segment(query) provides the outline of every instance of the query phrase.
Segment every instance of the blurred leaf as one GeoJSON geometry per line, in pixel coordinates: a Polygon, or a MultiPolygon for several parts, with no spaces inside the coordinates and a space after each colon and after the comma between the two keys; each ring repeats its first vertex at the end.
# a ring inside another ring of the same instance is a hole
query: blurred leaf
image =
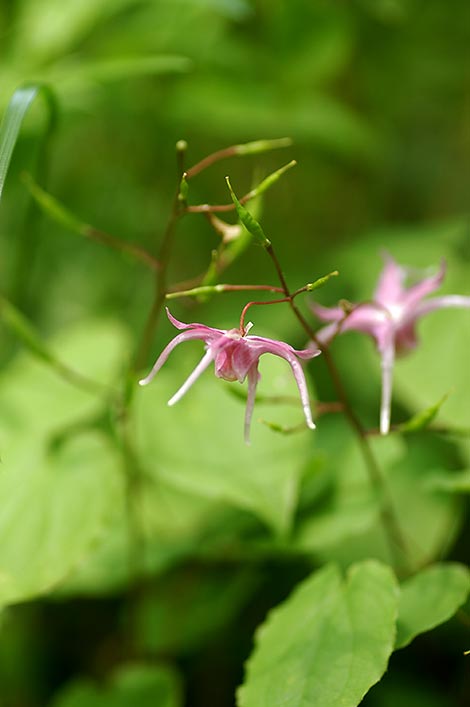
{"type": "Polygon", "coordinates": [[[169,487],[163,482],[156,483],[144,478],[134,479],[132,495],[116,505],[114,521],[108,532],[83,561],[58,587],[56,594],[61,597],[107,595],[123,591],[130,581],[161,574],[185,558],[192,555],[200,548],[207,523],[219,508],[212,501],[169,487]],[[132,517],[128,516],[131,507],[132,517]],[[137,530],[138,536],[133,537],[137,530]]]}
{"type": "MultiPolygon", "coordinates": [[[[261,407],[255,408],[252,433],[252,444],[248,447],[243,441],[244,406],[224,390],[225,384],[207,371],[194,385],[182,401],[170,409],[166,404],[186,374],[179,368],[171,370],[171,361],[156,377],[150,386],[140,390],[136,397],[137,429],[138,444],[147,469],[155,479],[164,480],[166,484],[209,498],[223,500],[256,514],[267,524],[278,532],[284,533],[288,530],[296,504],[299,476],[310,455],[311,432],[285,437],[273,433],[264,426],[255,423],[261,407]]],[[[285,383],[285,394],[298,396],[294,380],[281,361],[265,356],[261,362],[262,386],[274,393],[276,377],[285,383]]],[[[283,404],[271,410],[283,424],[297,424],[302,419],[299,401],[299,410],[283,404]]],[[[191,370],[187,358],[183,371],[191,370]]]]}
{"type": "Polygon", "coordinates": [[[16,144],[23,120],[31,104],[38,95],[41,95],[45,100],[48,112],[48,123],[46,132],[52,129],[56,119],[56,114],[57,108],[54,94],[50,88],[43,84],[30,84],[18,88],[14,93],[8,105],[0,126],[0,200],[14,148],[16,144]]]}
{"type": "Polygon", "coordinates": [[[439,401],[426,409],[417,413],[405,422],[398,425],[397,430],[403,433],[415,432],[424,429],[430,425],[437,415],[441,407],[448,398],[449,394],[445,394],[439,401]]]}
{"type": "Polygon", "coordinates": [[[206,6],[208,8],[212,8],[226,15],[227,17],[235,19],[242,19],[251,14],[253,10],[250,4],[247,0],[182,0],[183,3],[186,2],[190,5],[206,6]]]}
{"type": "Polygon", "coordinates": [[[470,571],[466,566],[455,563],[435,564],[423,570],[403,583],[401,587],[397,628],[396,648],[404,648],[419,634],[428,631],[451,618],[460,606],[464,604],[470,591],[470,571]]]}
{"type": "Polygon", "coordinates": [[[470,470],[467,469],[462,471],[446,472],[442,470],[441,471],[431,472],[426,482],[426,488],[433,491],[438,491],[452,493],[470,493],[470,470]]]}
{"type": "Polygon", "coordinates": [[[122,493],[121,465],[109,445],[99,435],[87,435],[73,438],[53,454],[46,456],[32,439],[9,439],[3,455],[3,471],[0,477],[0,491],[3,500],[0,515],[0,531],[2,538],[0,549],[0,597],[4,603],[15,602],[36,596],[48,591],[82,560],[106,531],[122,493]]]}
{"type": "Polygon", "coordinates": [[[141,601],[136,617],[138,646],[146,653],[180,656],[192,652],[223,630],[227,631],[243,605],[251,595],[259,582],[259,576],[247,569],[240,571],[235,568],[230,570],[213,570],[188,567],[176,570],[160,580],[151,593],[141,601]]]}
{"type": "Polygon", "coordinates": [[[297,707],[309,704],[325,707],[356,707],[366,693],[383,675],[394,644],[398,597],[395,577],[388,567],[372,561],[352,566],[345,581],[335,566],[330,565],[303,581],[283,604],[272,611],[257,633],[255,649],[247,664],[245,682],[238,692],[239,707],[271,707],[275,704],[297,707]]]}
{"type": "Polygon", "coordinates": [[[192,62],[184,56],[155,54],[146,56],[130,56],[126,58],[119,57],[100,60],[75,60],[70,59],[59,64],[46,73],[47,79],[60,93],[70,94],[82,91],[95,84],[115,82],[136,77],[162,75],[176,73],[186,73],[192,66],[192,62]]]}
{"type": "MultiPolygon", "coordinates": [[[[356,440],[341,422],[323,418],[316,431],[317,447],[327,452],[327,467],[336,470],[336,489],[333,497],[312,512],[301,524],[298,533],[298,541],[303,550],[311,550],[324,561],[336,561],[348,567],[351,562],[370,557],[390,562],[390,547],[380,514],[380,496],[372,490],[362,454],[356,440]],[[344,451],[338,455],[339,444],[344,451]]],[[[384,476],[396,518],[407,547],[407,561],[413,566],[417,567],[443,555],[451,545],[461,525],[463,517],[463,506],[455,496],[438,492],[428,486],[428,476],[444,458],[440,459],[428,439],[414,438],[413,447],[408,447],[397,434],[384,437],[369,438],[369,443],[384,476]]]]}
{"type": "Polygon", "coordinates": [[[47,349],[52,352],[52,356],[83,376],[101,384],[103,389],[92,392],[76,385],[62,377],[52,368],[24,353],[5,369],[0,378],[0,394],[3,402],[0,420],[29,439],[33,436],[48,434],[58,431],[80,420],[100,413],[106,403],[106,386],[111,385],[127,358],[129,343],[126,330],[114,322],[89,320],[64,330],[55,338],[46,342],[47,349]]]}
{"type": "Polygon", "coordinates": [[[324,506],[312,513],[310,518],[303,523],[297,536],[297,541],[300,547],[307,550],[325,552],[329,548],[342,543],[345,539],[360,535],[369,530],[376,525],[379,515],[378,503],[369,488],[362,488],[350,493],[341,494],[329,501],[324,506]]]}
{"type": "Polygon", "coordinates": [[[88,680],[82,680],[74,682],[60,692],[51,703],[50,707],[182,707],[183,701],[181,684],[177,673],[168,667],[142,664],[132,664],[120,668],[113,676],[108,685],[104,686],[99,686],[88,680]]]}
{"type": "Polygon", "coordinates": [[[181,81],[169,98],[167,107],[168,118],[182,128],[188,129],[188,121],[200,130],[201,124],[211,134],[223,137],[228,133],[248,138],[255,133],[276,136],[279,132],[279,125],[283,125],[283,131],[291,136],[294,142],[320,146],[338,155],[368,162],[377,160],[381,154],[381,141],[374,128],[347,106],[320,92],[290,96],[288,101],[276,92],[277,84],[260,84],[248,79],[241,83],[228,81],[227,76],[216,77],[212,75],[192,77],[191,82],[181,81]],[[191,104],[191,113],[189,116],[187,106],[191,104]]]}
{"type": "Polygon", "coordinates": [[[30,0],[24,0],[21,4],[17,23],[15,40],[16,56],[18,61],[35,66],[46,63],[62,54],[71,52],[76,46],[82,40],[102,23],[129,7],[137,4],[137,0],[116,0],[112,3],[102,0],[70,0],[65,4],[58,0],[44,0],[40,3],[30,0]]]}

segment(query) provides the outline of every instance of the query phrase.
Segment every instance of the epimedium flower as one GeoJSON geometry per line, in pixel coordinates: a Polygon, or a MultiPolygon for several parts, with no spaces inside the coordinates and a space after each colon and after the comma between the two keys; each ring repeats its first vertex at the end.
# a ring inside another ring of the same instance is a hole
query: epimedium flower
{"type": "Polygon", "coordinates": [[[249,443],[250,428],[257,386],[260,376],[258,369],[259,358],[267,352],[285,359],[291,367],[299,392],[306,422],[309,428],[316,429],[312,418],[306,381],[302,367],[298,359],[311,359],[321,353],[320,349],[296,350],[287,343],[263,337],[246,335],[253,324],[247,324],[243,331],[239,329],[223,330],[196,323],[186,324],[173,317],[167,307],[166,312],[171,323],[182,332],[174,337],[161,353],[148,376],[138,382],[141,386],[148,384],[162,367],[175,347],[183,342],[191,340],[202,340],[205,344],[206,351],[202,359],[184,383],[167,403],[171,406],[179,401],[205,369],[214,361],[216,376],[227,381],[237,381],[241,383],[248,377],[248,391],[244,426],[245,442],[249,443]]]}
{"type": "Polygon", "coordinates": [[[385,265],[382,271],[372,300],[358,304],[329,308],[313,303],[312,308],[318,318],[331,323],[317,332],[316,341],[321,345],[326,345],[339,333],[349,330],[356,330],[367,334],[373,338],[381,358],[382,378],[382,387],[380,417],[380,434],[388,434],[390,427],[393,369],[396,356],[403,355],[414,349],[418,343],[416,324],[421,317],[435,310],[447,307],[470,307],[470,296],[448,295],[424,299],[439,288],[445,275],[446,266],[443,260],[438,271],[433,275],[425,277],[408,286],[407,281],[416,272],[412,269],[401,266],[389,255],[385,254],[385,265]]]}

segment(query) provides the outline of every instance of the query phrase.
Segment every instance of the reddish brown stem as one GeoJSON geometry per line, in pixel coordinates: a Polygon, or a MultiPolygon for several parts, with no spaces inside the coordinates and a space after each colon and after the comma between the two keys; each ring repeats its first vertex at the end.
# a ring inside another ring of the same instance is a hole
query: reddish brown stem
{"type": "Polygon", "coordinates": [[[187,170],[185,178],[190,179],[215,163],[224,159],[237,155],[237,146],[234,145],[229,147],[219,150],[209,155],[187,170]]]}

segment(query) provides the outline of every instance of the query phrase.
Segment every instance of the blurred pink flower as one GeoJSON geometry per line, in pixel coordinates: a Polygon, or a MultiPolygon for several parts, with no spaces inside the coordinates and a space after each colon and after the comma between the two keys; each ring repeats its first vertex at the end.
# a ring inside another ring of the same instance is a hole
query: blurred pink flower
{"type": "Polygon", "coordinates": [[[314,429],[305,377],[298,359],[310,359],[322,353],[317,349],[298,351],[283,342],[262,337],[245,335],[252,325],[248,324],[243,333],[239,329],[223,330],[213,328],[197,323],[185,324],[174,318],[167,308],[167,316],[172,324],[183,332],[173,338],[160,355],[148,376],[140,381],[139,385],[145,385],[150,382],[163,365],[174,348],[182,342],[195,339],[205,341],[206,353],[185,382],[167,404],[171,406],[178,402],[210,363],[214,360],[216,376],[225,380],[243,382],[248,376],[248,391],[245,418],[245,441],[249,444],[249,433],[255,398],[257,384],[260,377],[258,370],[258,361],[261,355],[270,353],[285,359],[289,363],[298,387],[305,417],[308,427],[314,429]]]}
{"type": "Polygon", "coordinates": [[[317,332],[316,339],[320,344],[328,344],[336,334],[349,330],[356,330],[370,335],[374,340],[381,358],[382,374],[382,392],[380,416],[380,432],[387,435],[390,427],[391,404],[393,369],[396,355],[403,355],[415,348],[418,342],[416,327],[418,319],[432,311],[446,307],[470,307],[470,296],[446,295],[425,300],[423,299],[440,287],[445,274],[444,261],[436,274],[422,279],[410,286],[405,287],[405,280],[415,271],[398,265],[390,255],[386,254],[384,267],[380,276],[372,301],[353,305],[350,313],[339,307],[329,308],[313,303],[312,307],[315,314],[324,321],[333,322],[317,332]]]}

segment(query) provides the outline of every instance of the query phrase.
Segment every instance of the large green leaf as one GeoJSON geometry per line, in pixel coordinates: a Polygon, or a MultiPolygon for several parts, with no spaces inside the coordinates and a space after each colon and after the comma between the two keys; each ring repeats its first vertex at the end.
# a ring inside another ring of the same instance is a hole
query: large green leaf
{"type": "Polygon", "coordinates": [[[76,681],[65,688],[51,703],[51,707],[151,707],[180,707],[182,703],[182,692],[178,675],[169,667],[140,664],[123,666],[113,677],[108,686],[99,686],[88,680],[76,681]]]}
{"type": "Polygon", "coordinates": [[[3,602],[16,602],[48,591],[86,557],[93,546],[102,538],[113,518],[116,506],[120,501],[123,491],[120,463],[109,444],[95,433],[74,437],[54,452],[46,456],[37,440],[18,436],[14,439],[9,435],[3,454],[3,470],[0,476],[0,493],[2,500],[0,511],[0,597],[3,602]]]}
{"type": "Polygon", "coordinates": [[[386,670],[388,659],[393,649],[398,599],[398,592],[395,577],[388,567],[372,561],[368,561],[352,567],[345,581],[335,566],[330,565],[305,580],[281,606],[272,611],[264,625],[258,631],[255,650],[247,665],[246,679],[238,694],[238,705],[242,707],[305,707],[310,704],[325,707],[356,707],[372,685],[378,681],[386,670]]]}
{"type": "MultiPolygon", "coordinates": [[[[136,401],[137,433],[141,454],[147,469],[155,479],[205,497],[222,500],[254,513],[279,532],[285,532],[289,527],[296,504],[299,476],[311,453],[311,432],[307,431],[287,436],[274,433],[265,426],[259,424],[257,418],[262,414],[288,425],[302,423],[301,405],[270,407],[255,406],[251,446],[243,443],[244,403],[228,393],[227,385],[207,371],[177,405],[168,409],[166,404],[192,368],[187,358],[181,371],[176,375],[169,365],[160,371],[151,385],[141,391],[136,401]]],[[[276,378],[286,382],[285,391],[287,395],[298,395],[285,363],[265,356],[259,365],[266,391],[276,394],[276,378]]]]}
{"type": "Polygon", "coordinates": [[[467,567],[456,563],[446,563],[433,565],[420,572],[403,583],[401,587],[397,628],[396,648],[401,648],[407,645],[419,634],[428,631],[449,619],[465,601],[470,591],[470,572],[467,567]]]}

